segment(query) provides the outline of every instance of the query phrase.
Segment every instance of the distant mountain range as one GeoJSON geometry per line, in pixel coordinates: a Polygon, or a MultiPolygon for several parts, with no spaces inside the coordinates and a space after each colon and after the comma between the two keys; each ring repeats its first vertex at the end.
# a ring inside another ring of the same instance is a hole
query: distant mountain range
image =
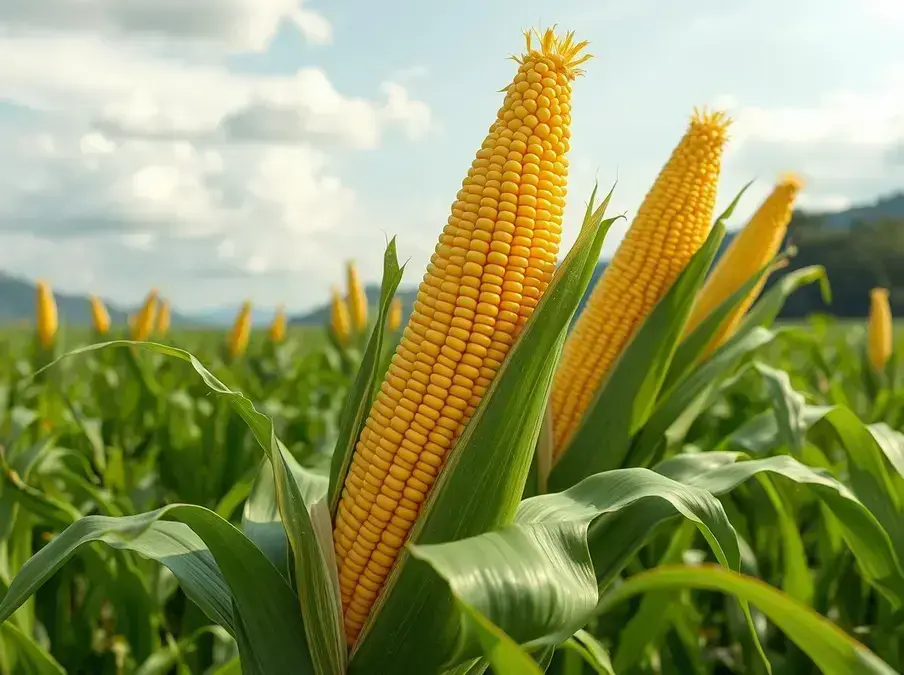
{"type": "MultiPolygon", "coordinates": [[[[840,212],[811,212],[801,213],[808,219],[819,218],[826,228],[839,229],[849,228],[860,222],[872,222],[884,219],[904,219],[904,192],[881,198],[871,204],[858,205],[840,212]]],[[[13,277],[0,271],[0,323],[12,323],[32,319],[34,310],[35,288],[33,282],[13,277]]],[[[237,304],[214,308],[192,314],[173,313],[173,325],[230,325],[239,309],[237,304]]],[[[55,292],[60,315],[70,324],[87,325],[90,321],[90,305],[88,297],[55,292]]],[[[313,310],[290,318],[290,323],[297,325],[321,325],[329,320],[329,301],[313,310]]],[[[401,288],[398,293],[403,305],[403,313],[407,318],[417,293],[416,288],[401,288]]],[[[255,325],[266,325],[272,319],[274,308],[254,307],[252,316],[255,325]]],[[[135,308],[120,308],[107,303],[114,324],[124,322],[127,314],[133,312],[135,308]]],[[[375,306],[379,298],[379,285],[373,284],[365,288],[369,304],[375,306]]],[[[608,261],[600,261],[595,270],[588,293],[605,269],[608,261]]],[[[730,232],[721,246],[723,251],[734,236],[730,232]]]]}

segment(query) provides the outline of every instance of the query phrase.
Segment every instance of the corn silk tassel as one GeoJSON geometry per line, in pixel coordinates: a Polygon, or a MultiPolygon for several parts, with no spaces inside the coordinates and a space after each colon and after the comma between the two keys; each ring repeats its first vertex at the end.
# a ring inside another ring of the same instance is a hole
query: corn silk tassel
{"type": "Polygon", "coordinates": [[[108,333],[111,323],[110,317],[108,311],[101,298],[92,295],[90,299],[91,307],[92,328],[97,335],[104,335],[108,333]]]}
{"type": "Polygon", "coordinates": [[[368,319],[368,303],[365,290],[362,284],[356,266],[352,260],[347,265],[347,278],[348,304],[352,328],[359,335],[364,333],[367,327],[368,319]]]}
{"type": "Polygon", "coordinates": [[[695,111],[686,132],[643,201],[626,235],[596,286],[568,338],[554,379],[551,402],[555,456],[564,449],[610,369],[639,326],[670,287],[705,241],[711,228],[723,148],[727,138],[728,119],[722,114],[695,111]]]}
{"type": "MultiPolygon", "coordinates": [[[[719,259],[698,296],[684,333],[690,333],[716,309],[761,269],[776,257],[786,236],[795,200],[804,183],[797,176],[789,174],[782,177],[743,229],[739,231],[727,249],[719,259]]],[[[718,347],[731,337],[746,313],[759,296],[768,278],[764,275],[746,297],[725,320],[707,348],[708,352],[718,347]]]]}
{"type": "Polygon", "coordinates": [[[251,314],[252,308],[251,302],[246,300],[242,305],[237,315],[227,341],[227,353],[231,361],[240,357],[246,352],[250,337],[252,318],[251,314]]]}
{"type": "Polygon", "coordinates": [[[345,347],[349,345],[351,334],[351,320],[348,306],[337,288],[333,286],[332,293],[330,327],[334,337],[340,346],[345,347]]]}
{"type": "Polygon", "coordinates": [[[286,338],[287,326],[287,319],[285,309],[283,305],[278,305],[274,318],[270,326],[268,336],[272,344],[281,344],[286,338]]]}
{"type": "Polygon", "coordinates": [[[462,184],[419,288],[411,315],[355,449],[339,502],[334,534],[346,635],[349,645],[354,644],[449,453],[465,427],[553,276],[561,234],[566,188],[571,115],[571,85],[589,55],[580,55],[586,43],[575,43],[571,33],[559,38],[551,29],[542,34],[526,33],[526,53],[513,59],[520,65],[513,82],[506,88],[504,101],[462,184]]]}
{"type": "Polygon", "coordinates": [[[883,372],[893,350],[893,340],[892,317],[889,300],[889,291],[884,288],[875,288],[870,291],[870,309],[867,330],[867,355],[870,363],[877,373],[883,372]]]}
{"type": "Polygon", "coordinates": [[[131,335],[131,339],[137,341],[145,341],[149,339],[156,325],[156,318],[158,303],[158,298],[156,289],[152,289],[147,296],[143,305],[136,315],[135,313],[130,322],[131,335]]]}
{"type": "Polygon", "coordinates": [[[36,287],[36,334],[38,342],[42,349],[49,351],[53,348],[59,324],[57,305],[50,285],[42,280],[38,280],[36,287]]]}
{"type": "Polygon", "coordinates": [[[156,325],[156,333],[161,336],[165,336],[169,331],[171,323],[171,308],[169,300],[164,300],[160,303],[156,325]]]}

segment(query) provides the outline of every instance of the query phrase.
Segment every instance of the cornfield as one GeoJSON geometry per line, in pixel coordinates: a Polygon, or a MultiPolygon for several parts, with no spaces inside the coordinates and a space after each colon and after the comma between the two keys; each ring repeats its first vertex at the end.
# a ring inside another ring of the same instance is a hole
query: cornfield
{"type": "Polygon", "coordinates": [[[600,281],[587,289],[613,218],[594,189],[575,245],[559,255],[571,143],[572,87],[587,86],[588,45],[550,30],[530,34],[498,110],[452,204],[407,322],[396,294],[403,277],[393,238],[385,249],[380,299],[370,307],[354,262],[344,268],[347,289],[333,289],[328,326],[310,330],[289,325],[282,306],[266,330],[251,329],[252,303],[246,300],[230,331],[188,331],[170,325],[170,303],[152,291],[127,326],[112,325],[102,300],[92,297],[92,333],[65,330],[48,283],[38,284],[34,331],[0,334],[0,673],[130,675],[611,674],[891,674],[904,668],[904,398],[887,290],[876,288],[863,326],[815,316],[802,325],[775,322],[788,296],[813,283],[830,299],[830,284],[821,266],[801,268],[767,286],[768,277],[795,253],[781,247],[801,180],[785,174],[746,224],[731,219],[743,188],[723,214],[714,213],[730,121],[721,111],[695,110],[600,281]],[[727,223],[743,229],[717,260],[727,223]]]}

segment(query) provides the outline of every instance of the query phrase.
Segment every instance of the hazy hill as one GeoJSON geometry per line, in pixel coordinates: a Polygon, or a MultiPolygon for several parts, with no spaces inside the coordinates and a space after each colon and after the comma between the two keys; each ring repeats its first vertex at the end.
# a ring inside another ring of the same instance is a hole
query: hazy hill
{"type": "MultiPolygon", "coordinates": [[[[14,323],[33,320],[35,308],[36,288],[33,282],[14,277],[0,271],[0,324],[14,323]]],[[[61,319],[71,325],[89,325],[91,320],[90,300],[87,296],[68,294],[54,289],[54,294],[61,319]]],[[[104,300],[113,324],[124,324],[128,313],[134,312],[136,308],[122,308],[112,305],[104,300]]],[[[172,317],[173,324],[185,323],[190,320],[175,312],[172,317]]]]}

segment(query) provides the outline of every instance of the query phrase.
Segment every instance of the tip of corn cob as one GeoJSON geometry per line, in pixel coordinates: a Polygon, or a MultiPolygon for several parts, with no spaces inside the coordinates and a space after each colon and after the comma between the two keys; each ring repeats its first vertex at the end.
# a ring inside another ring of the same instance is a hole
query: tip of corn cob
{"type": "Polygon", "coordinates": [[[704,107],[700,108],[695,107],[692,114],[690,122],[690,128],[696,131],[702,131],[711,133],[713,137],[723,142],[727,140],[728,135],[727,132],[732,120],[725,111],[711,110],[704,107]]]}
{"type": "Polygon", "coordinates": [[[523,64],[525,59],[532,57],[544,57],[550,59],[556,67],[561,67],[571,80],[585,72],[578,66],[592,58],[594,55],[581,53],[589,43],[588,41],[574,42],[574,31],[570,31],[562,35],[558,35],[555,30],[555,25],[542,32],[536,29],[522,31],[525,38],[525,53],[520,56],[511,57],[518,63],[523,64]],[[535,49],[534,40],[538,43],[535,49]]]}
{"type": "Polygon", "coordinates": [[[878,297],[887,297],[889,294],[889,290],[886,288],[880,287],[876,287],[870,290],[871,296],[878,297]]]}
{"type": "Polygon", "coordinates": [[[796,191],[801,190],[805,184],[802,178],[797,174],[793,172],[785,172],[778,177],[777,186],[790,188],[796,191]]]}

